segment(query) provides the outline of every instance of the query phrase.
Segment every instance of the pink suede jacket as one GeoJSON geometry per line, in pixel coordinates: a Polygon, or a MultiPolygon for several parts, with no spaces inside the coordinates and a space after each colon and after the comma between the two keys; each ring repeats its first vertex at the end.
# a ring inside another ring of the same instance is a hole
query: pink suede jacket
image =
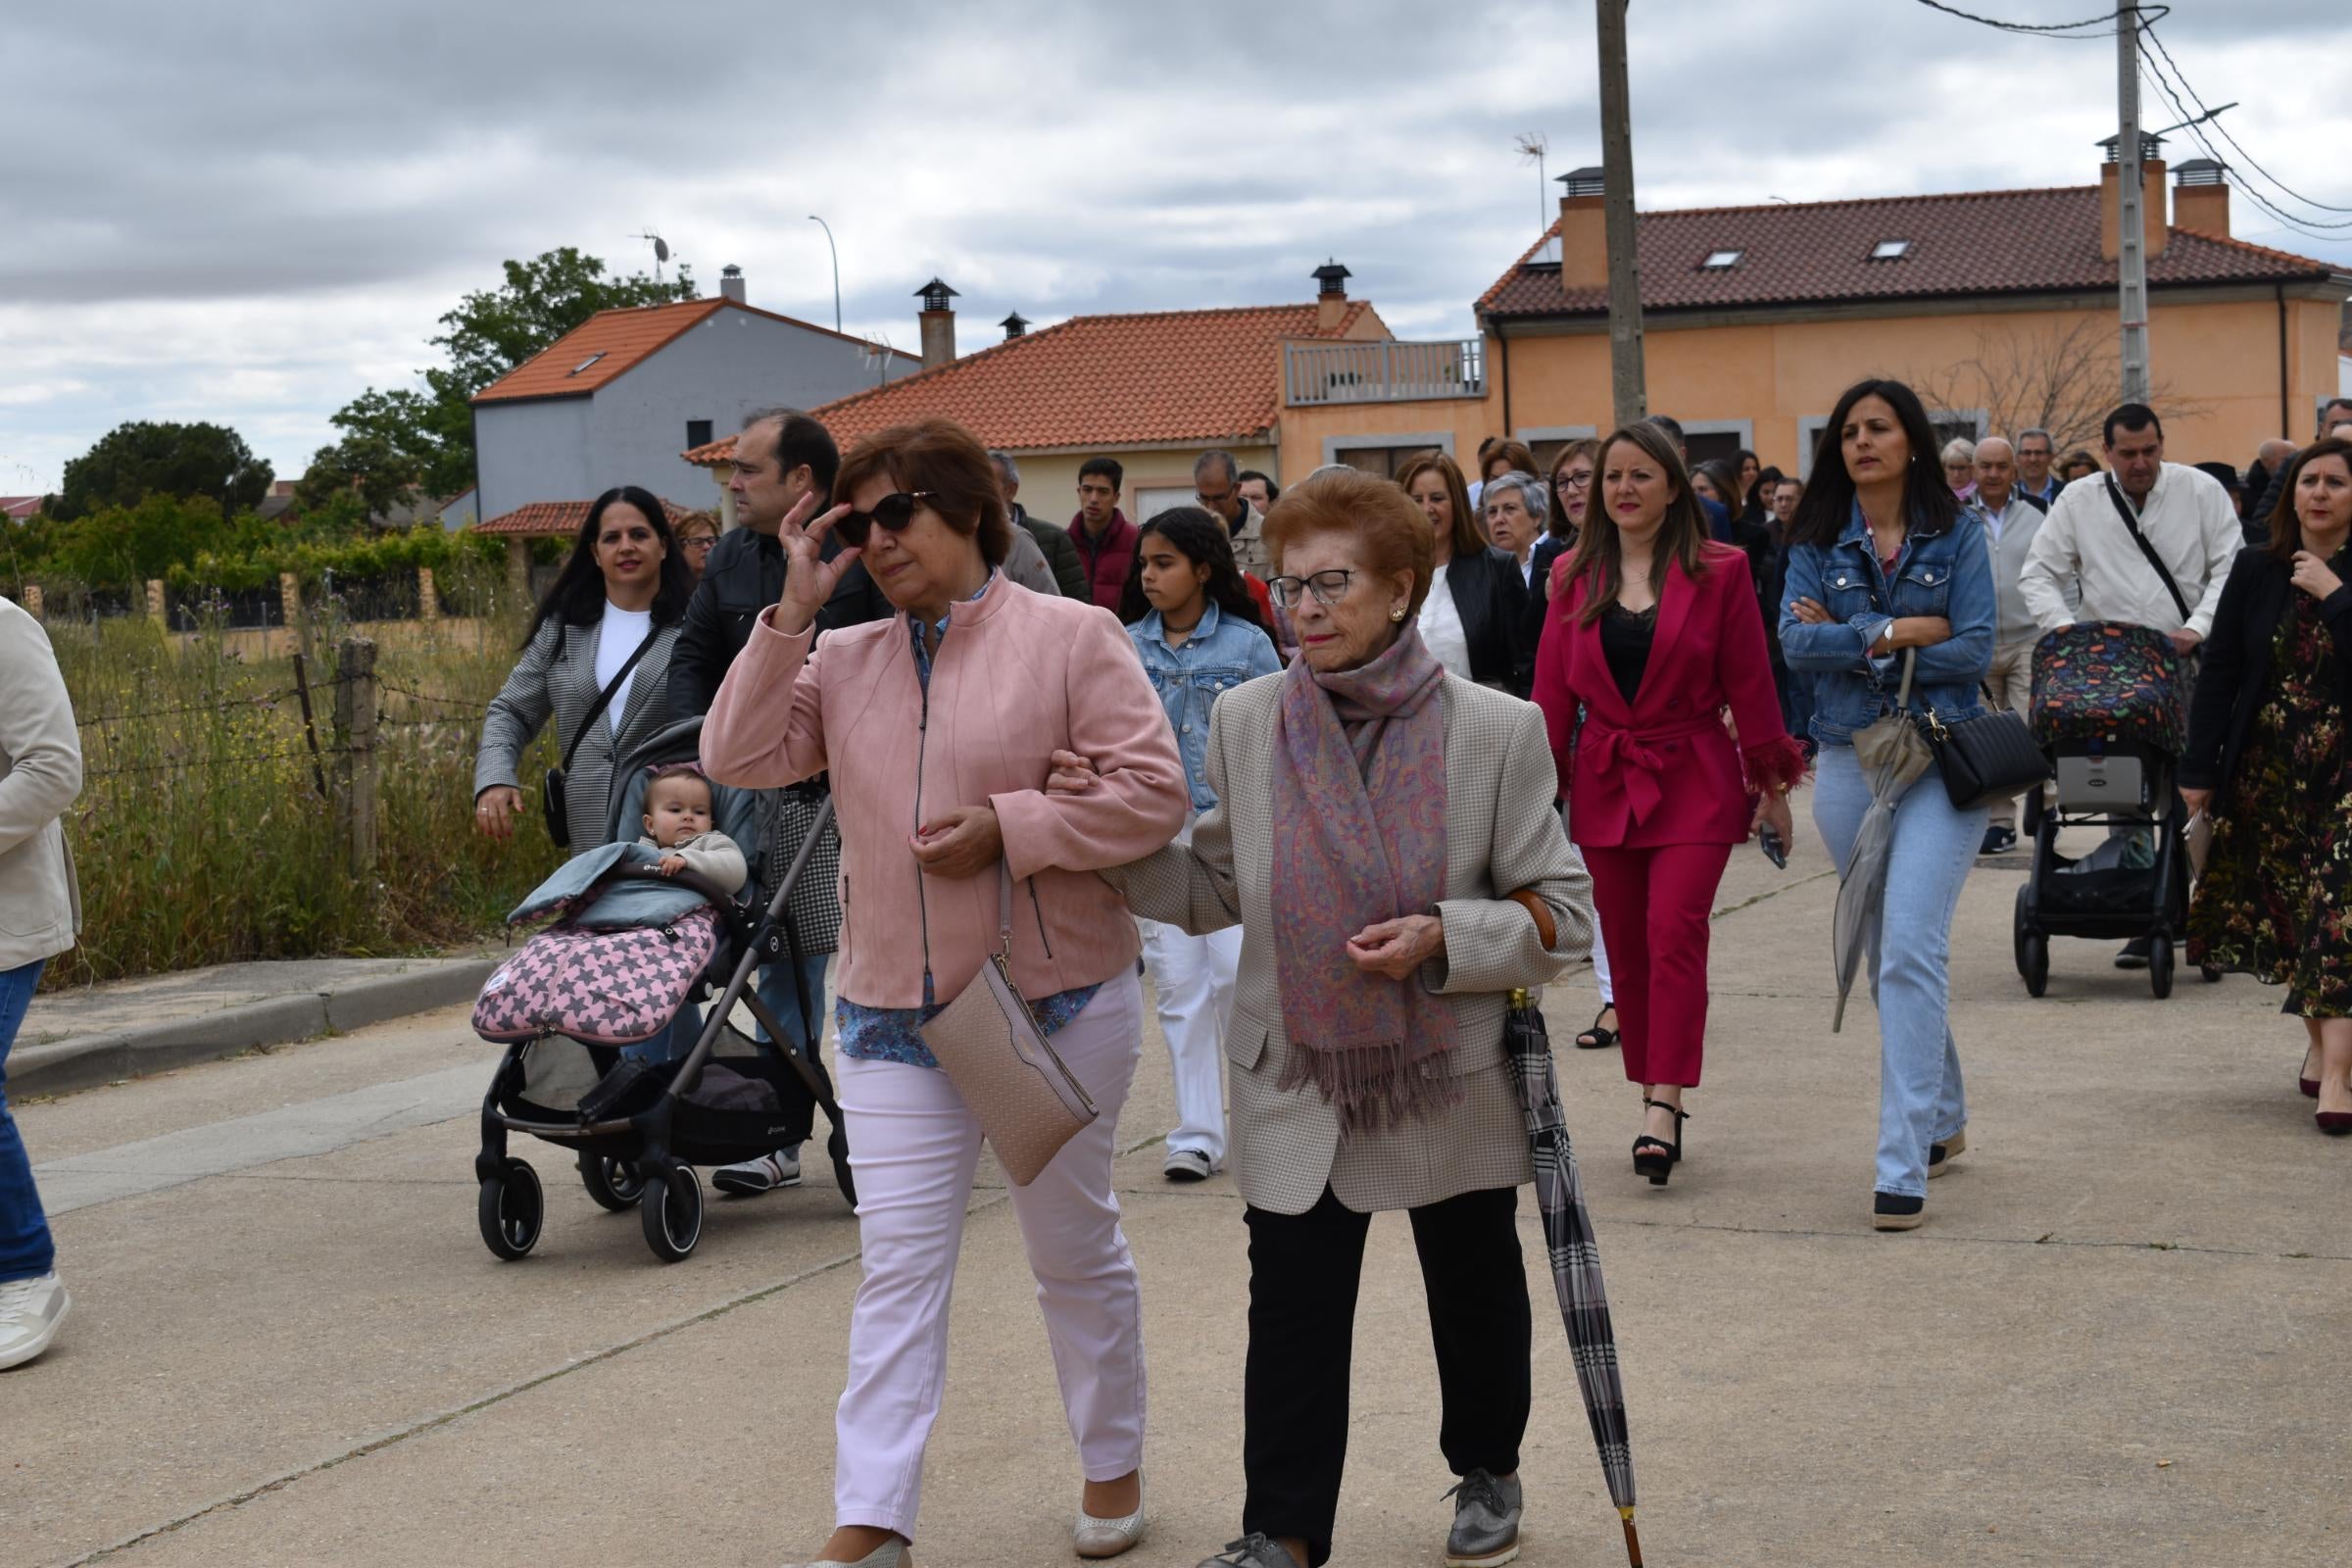
{"type": "Polygon", "coordinates": [[[812,632],[781,634],[763,612],[726,674],[702,730],[701,760],[711,777],[731,785],[773,788],[828,770],[843,842],[838,994],[869,1007],[919,1006],[927,966],[940,1004],[958,996],[999,942],[1000,880],[993,870],[961,881],[923,873],[908,847],[917,825],[957,807],[987,804],[997,811],[1014,886],[1011,960],[1018,989],[1032,1000],[1108,980],[1136,962],[1139,935],[1122,900],[1094,872],[1139,859],[1172,840],[1188,813],[1186,777],[1163,710],[1117,618],[1090,603],[1041,596],[999,576],[981,598],[953,605],[925,696],[905,615],[829,632],[811,654],[812,632]],[[1066,748],[1094,760],[1102,786],[1080,797],[1044,794],[1051,752],[1066,748]]]}

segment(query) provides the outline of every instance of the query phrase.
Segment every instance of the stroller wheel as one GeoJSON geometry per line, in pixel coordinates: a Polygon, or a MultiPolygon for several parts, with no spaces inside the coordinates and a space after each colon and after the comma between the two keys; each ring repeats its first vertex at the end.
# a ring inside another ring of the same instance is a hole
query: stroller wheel
{"type": "Polygon", "coordinates": [[[541,1233],[545,1203],[541,1184],[532,1166],[516,1157],[506,1159],[498,1175],[481,1182],[477,1215],[483,1240],[493,1253],[504,1260],[521,1259],[532,1250],[541,1233]]]}
{"type": "Polygon", "coordinates": [[[2172,992],[2175,973],[2175,960],[2173,944],[2169,935],[2159,932],[2150,939],[2149,961],[2149,974],[2151,987],[2154,997],[2159,1000],[2167,999],[2172,992]]]}
{"type": "Polygon", "coordinates": [[[578,1167],[585,1189],[593,1200],[608,1211],[622,1212],[636,1205],[644,1190],[644,1182],[631,1161],[582,1152],[578,1159],[578,1167]]]}
{"type": "Polygon", "coordinates": [[[699,1241],[705,1204],[700,1182],[692,1167],[678,1164],[658,1179],[647,1179],[639,1205],[645,1239],[657,1257],[665,1262],[681,1261],[692,1253],[699,1241]]]}
{"type": "Polygon", "coordinates": [[[2023,938],[2023,977],[2030,996],[2038,998],[2044,995],[2047,986],[2049,957],[2047,936],[2039,931],[2030,931],[2023,938]]]}

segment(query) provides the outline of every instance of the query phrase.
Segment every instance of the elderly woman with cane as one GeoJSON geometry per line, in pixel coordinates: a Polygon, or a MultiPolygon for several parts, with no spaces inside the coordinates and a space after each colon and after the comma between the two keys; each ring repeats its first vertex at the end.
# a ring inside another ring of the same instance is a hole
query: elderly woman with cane
{"type": "MultiPolygon", "coordinates": [[[[1136,912],[1200,934],[1240,923],[1245,942],[1230,1030],[1232,1159],[1249,1225],[1251,1277],[1245,1391],[1243,1536],[1202,1568],[1314,1568],[1330,1559],[1347,1443],[1352,1324],[1371,1213],[1408,1212],[1427,1293],[1443,1400],[1440,1450],[1458,1481],[1446,1563],[1502,1563],[1515,1554],[1523,1503],[1516,1470],[1531,1404],[1531,1307],[1514,1221],[1518,1188],[1533,1179],[1520,1103],[1503,1056],[1509,992],[1546,982],[1587,952],[1592,931],[1587,881],[1558,827],[1550,752],[1539,710],[1445,672],[1414,623],[1433,575],[1431,528],[1400,488],[1345,468],[1319,472],[1283,495],[1264,524],[1278,573],[1269,586],[1295,618],[1301,660],[1224,694],[1212,715],[1205,769],[1219,803],[1200,817],[1191,840],[1105,874],[1136,912]]],[[[1052,790],[1102,789],[1086,756],[1060,753],[1052,790]]]]}

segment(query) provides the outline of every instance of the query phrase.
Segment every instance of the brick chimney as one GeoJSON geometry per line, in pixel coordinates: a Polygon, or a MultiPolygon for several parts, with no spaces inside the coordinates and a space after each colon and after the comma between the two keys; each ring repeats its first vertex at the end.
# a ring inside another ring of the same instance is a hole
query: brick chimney
{"type": "Polygon", "coordinates": [[[1351,275],[1348,269],[1329,259],[1312,273],[1318,283],[1316,331],[1325,335],[1337,333],[1345,318],[1348,302],[1345,287],[1346,280],[1351,275]]]}
{"type": "Polygon", "coordinates": [[[741,268],[733,264],[728,264],[721,269],[719,290],[721,297],[738,304],[747,304],[745,283],[741,268]]]}
{"type": "Polygon", "coordinates": [[[1589,167],[1555,177],[1564,189],[1559,202],[1559,248],[1562,289],[1571,293],[1608,287],[1608,261],[1605,235],[1604,173],[1600,167],[1589,167]]]}
{"type": "Polygon", "coordinates": [[[2173,218],[2175,226],[2216,236],[2230,236],[2230,199],[2226,165],[2210,159],[2196,159],[2180,165],[2176,172],[2173,218]]]}
{"type": "MultiPolygon", "coordinates": [[[[2144,257],[2151,261],[2163,254],[2169,234],[2166,202],[2166,166],[2161,157],[2160,137],[2143,132],[2141,170],[2144,257]]],[[[2100,182],[2101,256],[2110,263],[2120,259],[2120,164],[2117,158],[2118,137],[2107,138],[2102,144],[2108,156],[2101,168],[2100,182]]]]}
{"type": "Polygon", "coordinates": [[[956,358],[955,314],[951,301],[959,294],[936,276],[916,291],[923,304],[918,317],[922,367],[926,370],[952,362],[956,358]]]}

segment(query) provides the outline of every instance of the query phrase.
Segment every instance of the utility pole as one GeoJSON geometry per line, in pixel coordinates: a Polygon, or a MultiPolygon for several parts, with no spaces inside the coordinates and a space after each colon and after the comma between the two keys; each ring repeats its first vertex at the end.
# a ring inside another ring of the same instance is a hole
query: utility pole
{"type": "Polygon", "coordinates": [[[2145,403],[2149,395],[2150,375],[2147,329],[2146,253],[2137,50],[2139,9],[2134,0],[2122,0],[2117,12],[2119,130],[2117,149],[2119,191],[2119,306],[2121,329],[2121,395],[2124,402],[2145,403]]]}
{"type": "Polygon", "coordinates": [[[1630,0],[1596,0],[1604,200],[1604,232],[1607,255],[1614,421],[1621,426],[1640,420],[1646,413],[1645,381],[1634,198],[1634,172],[1631,148],[1626,18],[1630,0]]]}

